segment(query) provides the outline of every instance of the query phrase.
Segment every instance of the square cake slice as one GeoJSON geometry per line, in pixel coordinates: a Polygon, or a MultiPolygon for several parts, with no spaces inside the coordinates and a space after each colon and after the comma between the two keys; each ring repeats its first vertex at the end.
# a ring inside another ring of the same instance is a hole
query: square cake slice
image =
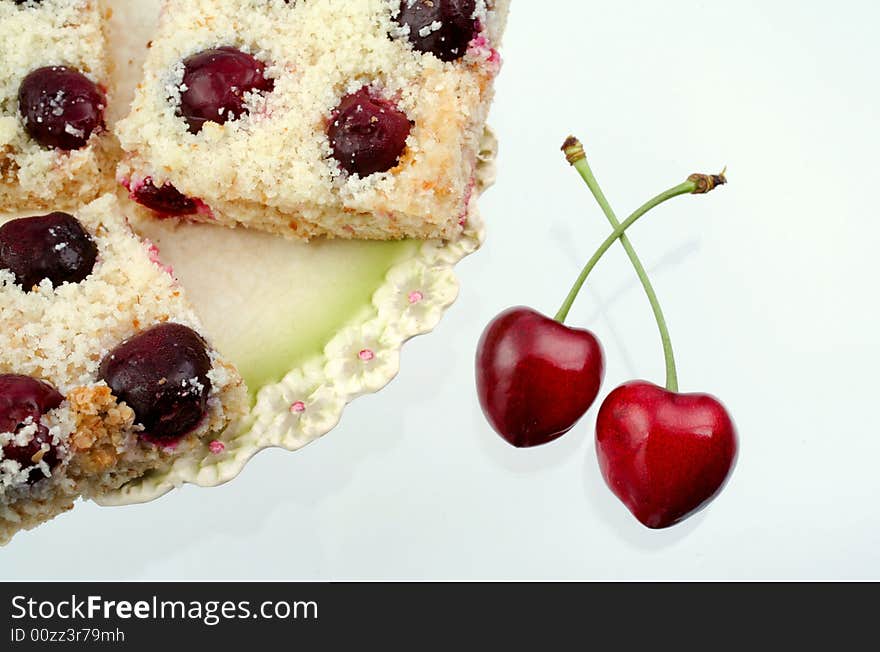
{"type": "Polygon", "coordinates": [[[129,116],[118,125],[117,132],[125,152],[118,176],[136,201],[161,215],[256,228],[298,238],[321,236],[371,239],[450,238],[461,232],[474,186],[476,159],[500,64],[498,50],[510,0],[166,0],[129,116]]]}
{"type": "Polygon", "coordinates": [[[118,147],[104,125],[109,79],[104,30],[106,19],[105,11],[97,0],[0,0],[0,213],[18,210],[48,209],[73,206],[90,201],[112,188],[118,147]]]}
{"type": "Polygon", "coordinates": [[[121,214],[115,196],[107,195],[73,212],[4,221],[0,227],[0,500],[0,544],[19,530],[32,527],[72,507],[77,497],[98,497],[154,470],[162,470],[185,455],[200,460],[221,448],[223,431],[247,411],[246,389],[237,371],[214,350],[202,335],[200,322],[170,270],[160,265],[155,248],[134,235],[121,214]]]}

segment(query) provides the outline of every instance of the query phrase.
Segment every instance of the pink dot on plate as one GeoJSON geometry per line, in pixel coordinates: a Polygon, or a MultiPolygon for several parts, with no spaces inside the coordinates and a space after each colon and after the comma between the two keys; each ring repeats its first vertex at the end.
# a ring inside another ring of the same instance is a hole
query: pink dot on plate
{"type": "Polygon", "coordinates": [[[368,349],[363,349],[365,350],[360,351],[359,356],[360,360],[364,362],[369,362],[375,359],[375,354],[372,350],[368,349]]]}
{"type": "Polygon", "coordinates": [[[410,304],[416,304],[424,300],[424,294],[420,291],[414,291],[409,294],[408,299],[410,304]]]}
{"type": "Polygon", "coordinates": [[[225,443],[215,440],[210,443],[209,448],[212,453],[216,455],[222,454],[226,449],[225,443]]]}
{"type": "Polygon", "coordinates": [[[303,414],[306,410],[306,405],[301,401],[297,401],[291,405],[290,410],[293,413],[298,414],[303,414]]]}

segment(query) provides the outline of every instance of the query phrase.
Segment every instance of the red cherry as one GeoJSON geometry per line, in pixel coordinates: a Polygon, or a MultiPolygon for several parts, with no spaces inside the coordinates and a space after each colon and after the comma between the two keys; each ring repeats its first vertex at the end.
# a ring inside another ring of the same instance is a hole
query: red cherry
{"type": "Polygon", "coordinates": [[[34,140],[44,147],[68,151],[81,149],[86,146],[92,134],[104,128],[105,92],[78,70],[63,66],[51,66],[38,69],[25,76],[19,89],[19,108],[25,129],[34,140]]]}
{"type": "Polygon", "coordinates": [[[198,203],[193,199],[183,194],[168,182],[158,187],[154,184],[152,178],[147,177],[137,188],[130,193],[130,198],[137,203],[155,212],[164,217],[183,217],[196,214],[199,209],[198,203]]]}
{"type": "Polygon", "coordinates": [[[198,333],[181,324],[165,323],[142,332],[118,346],[100,364],[99,378],[107,383],[116,398],[130,406],[145,431],[142,436],[167,443],[184,436],[198,427],[208,410],[208,400],[212,387],[208,374],[211,370],[212,364],[206,343],[198,333]]]}
{"type": "Polygon", "coordinates": [[[21,446],[11,442],[2,448],[3,458],[16,461],[24,468],[32,467],[28,474],[27,484],[34,484],[46,477],[41,468],[35,465],[34,457],[48,445],[41,458],[51,470],[55,469],[60,461],[48,429],[41,421],[42,416],[61,405],[64,399],[56,389],[47,383],[27,376],[6,374],[0,376],[0,433],[17,433],[28,423],[36,424],[36,431],[28,444],[21,446]]]}
{"type": "Polygon", "coordinates": [[[79,221],[68,213],[56,212],[48,215],[13,220],[0,227],[0,269],[8,269],[27,293],[47,278],[54,288],[66,283],[80,283],[92,274],[98,257],[98,247],[79,221]]]}
{"type": "Polygon", "coordinates": [[[187,123],[191,133],[199,134],[206,122],[224,123],[236,119],[248,113],[244,95],[255,92],[270,93],[274,88],[274,80],[266,76],[266,65],[251,55],[231,47],[226,46],[200,52],[183,61],[185,69],[182,86],[180,113],[187,123]]]}
{"type": "Polygon", "coordinates": [[[477,7],[476,0],[401,0],[398,14],[396,19],[399,24],[408,28],[408,38],[414,48],[420,52],[433,54],[445,62],[456,61],[465,55],[468,45],[476,35],[478,28],[478,22],[474,17],[477,7]]]}
{"type": "Polygon", "coordinates": [[[652,529],[663,529],[675,525],[704,508],[718,495],[728,480],[737,459],[738,440],[734,423],[723,405],[713,397],[701,394],[678,394],[642,381],[621,386],[607,398],[600,411],[597,423],[597,447],[601,470],[608,485],[641,523],[652,529]]]}
{"type": "Polygon", "coordinates": [[[520,307],[505,311],[488,326],[479,344],[476,360],[477,391],[485,415],[497,432],[512,445],[522,448],[538,446],[551,442],[571,430],[595,402],[604,376],[604,358],[602,348],[596,337],[589,331],[570,328],[531,309],[520,307]]]}
{"type": "Polygon", "coordinates": [[[394,102],[376,96],[366,87],[343,98],[327,128],[328,135],[335,159],[348,173],[366,177],[376,173],[386,172],[397,166],[405,150],[413,124],[404,112],[400,110],[394,102]]]}

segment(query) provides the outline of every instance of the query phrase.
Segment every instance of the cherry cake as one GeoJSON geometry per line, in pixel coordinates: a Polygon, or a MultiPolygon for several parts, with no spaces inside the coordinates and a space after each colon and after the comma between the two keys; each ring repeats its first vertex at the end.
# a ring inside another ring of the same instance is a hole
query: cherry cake
{"type": "Polygon", "coordinates": [[[122,217],[115,195],[106,195],[72,212],[58,211],[16,219],[0,218],[0,393],[0,544],[18,531],[35,526],[71,508],[78,497],[95,498],[118,489],[127,482],[175,463],[196,463],[218,449],[224,429],[247,412],[246,388],[236,370],[218,355],[201,333],[203,328],[170,270],[161,265],[155,248],[137,238],[122,217]]]}
{"type": "Polygon", "coordinates": [[[477,154],[500,65],[498,49],[510,0],[166,0],[129,116],[118,125],[117,132],[125,152],[118,176],[135,201],[156,216],[245,226],[303,239],[319,236],[372,239],[451,238],[461,231],[473,191],[477,154]]]}
{"type": "Polygon", "coordinates": [[[0,212],[41,208],[47,209],[87,202],[112,189],[117,146],[106,128],[104,116],[108,99],[109,77],[104,31],[106,12],[97,0],[0,0],[0,212]]]}

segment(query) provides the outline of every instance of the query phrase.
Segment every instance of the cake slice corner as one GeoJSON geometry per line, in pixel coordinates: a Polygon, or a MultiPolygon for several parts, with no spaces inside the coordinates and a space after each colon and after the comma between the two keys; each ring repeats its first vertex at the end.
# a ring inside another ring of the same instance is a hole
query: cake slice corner
{"type": "Polygon", "coordinates": [[[181,458],[205,459],[231,434],[248,409],[246,389],[236,369],[209,344],[199,320],[169,269],[161,264],[154,246],[141,240],[130,230],[114,195],[108,195],[71,212],[0,221],[0,357],[0,542],[8,541],[18,530],[31,528],[71,508],[77,497],[97,498],[151,472],[162,471],[181,458]]]}

